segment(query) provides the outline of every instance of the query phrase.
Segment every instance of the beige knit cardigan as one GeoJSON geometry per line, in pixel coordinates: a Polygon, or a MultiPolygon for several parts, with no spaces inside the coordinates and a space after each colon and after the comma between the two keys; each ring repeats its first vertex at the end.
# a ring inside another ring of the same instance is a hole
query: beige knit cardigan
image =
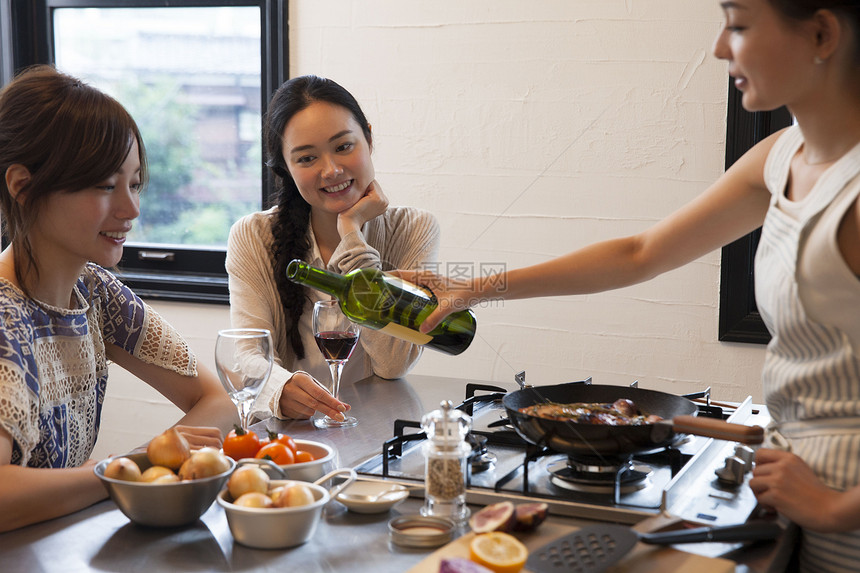
{"type": "MultiPolygon", "coordinates": [[[[282,389],[296,372],[303,371],[323,381],[329,381],[329,370],[314,342],[311,319],[313,302],[331,297],[312,289],[306,289],[308,297],[299,323],[306,356],[299,361],[290,345],[286,330],[286,319],[274,279],[270,253],[273,240],[270,224],[278,208],[247,215],[234,224],[229,234],[226,264],[229,280],[231,322],[233,327],[270,329],[275,348],[275,366],[267,384],[262,390],[252,409],[256,417],[283,416],[278,407],[282,389]]],[[[328,270],[342,274],[358,268],[374,268],[382,270],[411,269],[437,264],[440,233],[438,224],[431,212],[409,207],[389,207],[386,212],[365,224],[360,231],[344,236],[326,266],[328,270]]],[[[350,384],[371,375],[392,379],[404,376],[420,358],[423,348],[367,328],[362,328],[358,345],[344,368],[341,385],[350,384]]],[[[316,240],[309,229],[312,250],[307,262],[315,266],[324,267],[316,240]]]]}

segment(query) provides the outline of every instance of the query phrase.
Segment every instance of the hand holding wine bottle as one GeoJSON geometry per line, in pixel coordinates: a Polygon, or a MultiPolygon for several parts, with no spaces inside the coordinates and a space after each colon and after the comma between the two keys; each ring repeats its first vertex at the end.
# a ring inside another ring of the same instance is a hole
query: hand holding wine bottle
{"type": "Polygon", "coordinates": [[[352,321],[419,345],[424,345],[455,356],[466,350],[474,338],[477,320],[471,310],[464,310],[450,314],[433,329],[426,333],[419,330],[421,324],[436,307],[436,300],[431,292],[376,269],[358,269],[342,275],[313,267],[300,260],[292,260],[287,268],[287,277],[296,282],[307,285],[336,297],[343,312],[352,321]]]}
{"type": "MultiPolygon", "coordinates": [[[[442,276],[431,271],[423,270],[397,270],[389,271],[390,275],[409,283],[424,285],[435,294],[436,306],[425,318],[418,329],[422,332],[433,332],[450,314],[466,311],[471,307],[497,297],[489,296],[480,290],[482,281],[475,279],[465,279],[442,276]]],[[[486,278],[483,283],[490,284],[494,282],[492,278],[486,278]]]]}

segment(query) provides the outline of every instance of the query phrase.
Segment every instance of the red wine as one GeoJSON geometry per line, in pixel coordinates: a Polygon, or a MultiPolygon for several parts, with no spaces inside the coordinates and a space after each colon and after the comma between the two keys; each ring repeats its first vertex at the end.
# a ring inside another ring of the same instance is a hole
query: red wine
{"type": "Polygon", "coordinates": [[[315,339],[319,348],[326,360],[333,360],[344,361],[349,358],[354,348],[358,338],[357,334],[348,332],[332,331],[328,331],[315,334],[315,339]]]}

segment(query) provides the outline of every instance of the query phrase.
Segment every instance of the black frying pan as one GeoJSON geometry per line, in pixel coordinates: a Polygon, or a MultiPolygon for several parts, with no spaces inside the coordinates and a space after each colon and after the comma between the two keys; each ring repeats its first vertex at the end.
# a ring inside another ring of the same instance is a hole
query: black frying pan
{"type": "Polygon", "coordinates": [[[503,402],[511,422],[518,434],[532,444],[548,447],[558,452],[581,455],[612,455],[642,453],[671,445],[683,433],[701,435],[752,444],[761,443],[764,434],[761,427],[740,425],[709,418],[696,418],[697,406],[686,398],[661,392],[630,387],[574,383],[526,388],[505,394],[503,402]],[[610,403],[623,398],[632,400],[641,413],[659,415],[665,422],[634,426],[613,426],[552,420],[522,413],[520,408],[548,402],[565,403],[610,403]]]}

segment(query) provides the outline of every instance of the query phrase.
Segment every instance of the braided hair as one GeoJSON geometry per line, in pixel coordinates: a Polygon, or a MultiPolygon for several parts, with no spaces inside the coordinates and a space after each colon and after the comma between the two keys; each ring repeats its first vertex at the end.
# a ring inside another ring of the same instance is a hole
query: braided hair
{"type": "Polygon", "coordinates": [[[282,84],[272,97],[264,122],[264,138],[268,159],[266,164],[275,176],[276,199],[278,208],[271,224],[273,239],[271,255],[275,280],[286,319],[289,342],[298,360],[306,356],[299,329],[300,319],[303,313],[306,299],[304,287],[287,279],[286,268],[292,259],[305,259],[312,250],[308,235],[311,208],[301,195],[290,173],[284,156],[283,141],[284,130],[293,116],[315,102],[320,101],[338,105],[348,110],[361,128],[368,142],[372,141],[369,123],[355,98],[344,88],[332,80],[312,75],[307,75],[294,78],[282,84]]]}

